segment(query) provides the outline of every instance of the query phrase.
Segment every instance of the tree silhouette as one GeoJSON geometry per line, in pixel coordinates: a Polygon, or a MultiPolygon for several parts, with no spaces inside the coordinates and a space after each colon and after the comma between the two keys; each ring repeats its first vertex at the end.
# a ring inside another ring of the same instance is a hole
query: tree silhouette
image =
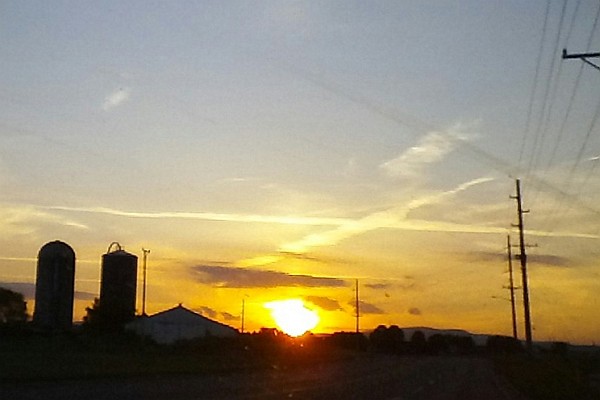
{"type": "Polygon", "coordinates": [[[435,355],[443,353],[447,353],[449,350],[449,337],[438,333],[431,335],[427,341],[428,349],[430,353],[435,355]]]}
{"type": "Polygon", "coordinates": [[[425,335],[422,331],[418,330],[412,334],[410,341],[410,346],[413,352],[419,354],[424,353],[426,349],[426,339],[425,335]]]}
{"type": "Polygon", "coordinates": [[[372,346],[376,351],[388,353],[399,353],[403,351],[404,339],[404,333],[397,325],[393,325],[388,328],[383,325],[379,325],[371,334],[369,338],[372,346]]]}
{"type": "Polygon", "coordinates": [[[123,332],[123,324],[119,321],[113,319],[109,314],[105,312],[100,304],[99,298],[94,298],[92,305],[86,308],[86,314],[83,318],[83,325],[86,330],[93,332],[119,333],[123,332]]]}
{"type": "Polygon", "coordinates": [[[28,317],[26,303],[22,294],[9,289],[0,287],[0,323],[5,324],[23,323],[27,321],[28,317]]]}

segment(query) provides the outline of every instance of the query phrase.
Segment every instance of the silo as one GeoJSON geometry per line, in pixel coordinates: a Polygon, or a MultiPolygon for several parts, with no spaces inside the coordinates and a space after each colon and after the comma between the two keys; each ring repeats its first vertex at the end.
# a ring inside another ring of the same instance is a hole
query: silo
{"type": "Polygon", "coordinates": [[[46,329],[57,330],[67,330],[72,326],[74,289],[75,263],[75,251],[67,244],[60,241],[54,241],[46,244],[39,250],[36,277],[35,306],[33,320],[35,324],[46,329]]]}
{"type": "Polygon", "coordinates": [[[109,247],[107,253],[102,256],[101,288],[100,289],[100,306],[103,315],[108,323],[120,324],[131,320],[135,317],[136,294],[137,270],[137,256],[124,251],[118,243],[114,242],[109,247]]]}

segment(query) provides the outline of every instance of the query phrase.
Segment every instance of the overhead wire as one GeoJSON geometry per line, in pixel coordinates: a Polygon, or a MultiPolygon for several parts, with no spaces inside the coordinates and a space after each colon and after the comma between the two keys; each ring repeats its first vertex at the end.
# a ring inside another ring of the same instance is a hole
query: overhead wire
{"type": "MultiPolygon", "coordinates": [[[[586,135],[582,144],[579,149],[576,160],[571,169],[568,176],[565,180],[564,184],[569,188],[572,177],[580,162],[591,135],[591,129],[589,129],[586,135]]],[[[587,47],[588,52],[593,40],[594,34],[597,28],[600,17],[600,5],[597,11],[591,32],[588,40],[587,47]]],[[[594,118],[597,118],[598,109],[597,108],[594,118]]]]}
{"type": "MultiPolygon", "coordinates": [[[[576,77],[567,105],[566,110],[556,134],[553,146],[550,155],[542,172],[541,175],[546,175],[552,166],[556,157],[558,149],[562,141],[567,123],[569,121],[575,98],[579,88],[583,71],[583,64],[581,64],[576,77]]],[[[564,49],[569,42],[575,26],[575,21],[578,15],[581,3],[581,0],[578,0],[575,6],[571,19],[566,37],[564,41],[564,49]]],[[[556,209],[557,205],[556,204],[552,206],[554,211],[546,214],[543,220],[540,224],[540,229],[543,230],[547,229],[550,219],[556,216],[556,209]]],[[[546,124],[552,116],[551,112],[547,115],[546,124]]],[[[563,63],[562,62],[558,64],[561,71],[563,63]]],[[[558,84],[554,87],[557,88],[558,84]]]]}
{"type": "MultiPolygon", "coordinates": [[[[565,188],[563,192],[571,193],[574,180],[573,178],[580,164],[592,134],[596,122],[600,114],[600,102],[599,102],[594,113],[594,115],[582,143],[579,147],[576,158],[567,175],[562,182],[561,187],[565,188]]],[[[550,232],[553,232],[561,217],[567,214],[574,204],[568,204],[565,209],[565,203],[568,199],[562,195],[558,202],[548,215],[549,219],[551,215],[555,223],[550,227],[546,229],[550,232]]],[[[587,42],[586,51],[590,50],[597,27],[600,20],[600,4],[596,13],[591,31],[587,42]]],[[[576,83],[577,87],[573,91],[569,106],[567,111],[570,113],[574,98],[582,73],[584,64],[581,64],[576,83]]],[[[578,189],[573,196],[579,198],[584,184],[583,180],[578,189]]],[[[586,185],[589,178],[584,180],[586,185]]],[[[564,120],[562,126],[566,124],[564,120]]]]}
{"type": "MultiPolygon", "coordinates": [[[[534,139],[534,146],[527,173],[531,173],[537,166],[540,155],[543,151],[545,145],[546,131],[547,125],[554,105],[556,94],[556,90],[560,78],[561,64],[556,72],[555,65],[558,52],[561,34],[562,33],[567,0],[564,0],[561,10],[558,28],[554,40],[554,49],[551,53],[551,58],[547,81],[546,82],[541,109],[534,139]]],[[[534,197],[532,203],[536,202],[534,197]]]]}
{"type": "MultiPolygon", "coordinates": [[[[579,86],[580,81],[583,70],[583,63],[578,72],[563,120],[557,132],[556,140],[553,147],[545,169],[546,172],[550,168],[554,161],[558,148],[562,141],[567,121],[569,119],[574,101],[575,95],[579,86]]],[[[564,44],[568,44],[574,28],[579,9],[581,4],[581,0],[578,0],[575,6],[570,25],[564,44]]]]}
{"type": "Polygon", "coordinates": [[[550,10],[550,1],[548,0],[546,6],[545,14],[539,48],[536,64],[531,93],[527,111],[526,120],[521,143],[521,146],[517,163],[518,168],[521,168],[521,166],[527,145],[527,140],[529,135],[531,124],[531,119],[533,112],[533,107],[537,90],[538,83],[543,52],[544,52],[544,46],[550,10]]]}

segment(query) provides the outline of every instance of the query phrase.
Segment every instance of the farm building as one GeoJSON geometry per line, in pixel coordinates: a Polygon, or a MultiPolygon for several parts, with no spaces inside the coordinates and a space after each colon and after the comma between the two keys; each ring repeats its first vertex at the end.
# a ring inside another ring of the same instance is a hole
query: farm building
{"type": "Polygon", "coordinates": [[[171,344],[181,340],[187,340],[205,337],[233,337],[237,335],[238,331],[231,327],[205,317],[179,304],[178,306],[155,314],[150,316],[141,316],[126,325],[126,329],[134,332],[140,335],[149,337],[159,344],[171,344]]]}

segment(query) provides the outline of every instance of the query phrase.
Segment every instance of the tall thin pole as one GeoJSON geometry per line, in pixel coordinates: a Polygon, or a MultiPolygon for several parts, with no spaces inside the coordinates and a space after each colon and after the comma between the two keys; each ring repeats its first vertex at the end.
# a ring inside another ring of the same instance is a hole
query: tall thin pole
{"type": "Polygon", "coordinates": [[[241,332],[243,335],[244,331],[245,313],[245,298],[242,299],[242,304],[241,321],[241,332]]]}
{"type": "Polygon", "coordinates": [[[355,299],[356,319],[356,331],[357,335],[360,331],[359,330],[359,320],[360,316],[359,303],[359,290],[358,279],[356,279],[355,282],[355,299]]]}
{"type": "Polygon", "coordinates": [[[142,299],[142,315],[145,316],[146,314],[146,297],[147,275],[147,257],[151,250],[142,248],[143,254],[143,278],[142,299]]]}
{"type": "Polygon", "coordinates": [[[512,322],[513,338],[518,339],[516,316],[515,298],[514,291],[513,269],[512,264],[512,255],[510,235],[507,235],[508,255],[509,280],[509,284],[511,305],[512,317],[512,322]]]}
{"type": "Polygon", "coordinates": [[[524,306],[525,333],[527,346],[531,351],[532,345],[532,334],[530,313],[529,292],[528,287],[527,264],[527,258],[525,248],[526,248],[524,236],[523,214],[529,212],[528,210],[524,211],[522,208],[522,201],[520,185],[520,180],[516,178],[516,196],[512,197],[517,200],[518,221],[520,254],[519,256],[521,265],[522,277],[523,300],[524,306]]]}

